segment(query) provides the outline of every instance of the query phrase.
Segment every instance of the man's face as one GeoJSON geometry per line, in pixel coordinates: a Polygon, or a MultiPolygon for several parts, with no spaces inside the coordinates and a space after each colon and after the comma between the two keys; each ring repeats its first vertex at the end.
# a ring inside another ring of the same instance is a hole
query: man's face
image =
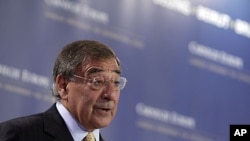
{"type": "MultiPolygon", "coordinates": [[[[91,87],[91,83],[84,80],[76,77],[74,82],[70,81],[67,85],[66,90],[66,96],[61,100],[63,104],[69,111],[87,130],[91,130],[99,128],[105,127],[110,124],[116,113],[120,94],[120,90],[115,90],[111,83],[107,83],[101,88],[96,90],[91,87]]],[[[104,80],[109,80],[120,77],[120,68],[114,58],[100,61],[93,61],[83,67],[81,71],[78,71],[76,75],[82,76],[82,77],[91,79],[97,77],[101,77],[106,79],[104,80]]]]}

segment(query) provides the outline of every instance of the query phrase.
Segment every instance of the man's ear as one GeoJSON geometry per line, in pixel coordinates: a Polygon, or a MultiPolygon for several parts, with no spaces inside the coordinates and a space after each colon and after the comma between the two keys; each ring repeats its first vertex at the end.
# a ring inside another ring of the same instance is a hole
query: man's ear
{"type": "Polygon", "coordinates": [[[56,83],[58,92],[62,100],[67,100],[68,98],[68,91],[67,87],[69,80],[61,75],[58,75],[56,78],[56,83]]]}

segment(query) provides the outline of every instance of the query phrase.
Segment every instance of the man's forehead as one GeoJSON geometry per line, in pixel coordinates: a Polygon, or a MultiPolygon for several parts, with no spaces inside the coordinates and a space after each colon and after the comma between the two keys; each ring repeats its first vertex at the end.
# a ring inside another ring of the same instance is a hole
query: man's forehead
{"type": "Polygon", "coordinates": [[[121,72],[120,67],[117,63],[115,59],[111,58],[113,59],[109,59],[100,61],[100,60],[98,61],[92,60],[87,64],[82,67],[83,71],[88,74],[96,73],[101,72],[112,72],[120,74],[121,72]]]}

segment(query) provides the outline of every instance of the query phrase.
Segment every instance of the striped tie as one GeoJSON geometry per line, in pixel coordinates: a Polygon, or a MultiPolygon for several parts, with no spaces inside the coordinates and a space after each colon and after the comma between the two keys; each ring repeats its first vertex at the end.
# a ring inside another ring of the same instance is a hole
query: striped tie
{"type": "Polygon", "coordinates": [[[89,132],[85,138],[84,141],[95,141],[95,138],[93,133],[91,132],[89,132]]]}

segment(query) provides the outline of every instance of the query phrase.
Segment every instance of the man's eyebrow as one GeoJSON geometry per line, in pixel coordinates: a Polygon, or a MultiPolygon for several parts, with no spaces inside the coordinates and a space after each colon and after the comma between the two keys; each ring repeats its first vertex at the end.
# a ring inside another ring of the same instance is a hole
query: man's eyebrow
{"type": "Polygon", "coordinates": [[[120,75],[121,73],[121,71],[119,70],[114,70],[112,71],[120,75]]]}
{"type": "Polygon", "coordinates": [[[104,70],[100,68],[91,68],[87,70],[87,74],[89,75],[94,73],[103,72],[104,70]]]}
{"type": "MultiPolygon", "coordinates": [[[[104,72],[106,70],[104,70],[100,68],[91,68],[87,70],[87,75],[90,75],[94,73],[104,72]]],[[[121,71],[117,69],[118,70],[112,70],[112,72],[114,72],[120,75],[121,73],[121,71]]]]}

